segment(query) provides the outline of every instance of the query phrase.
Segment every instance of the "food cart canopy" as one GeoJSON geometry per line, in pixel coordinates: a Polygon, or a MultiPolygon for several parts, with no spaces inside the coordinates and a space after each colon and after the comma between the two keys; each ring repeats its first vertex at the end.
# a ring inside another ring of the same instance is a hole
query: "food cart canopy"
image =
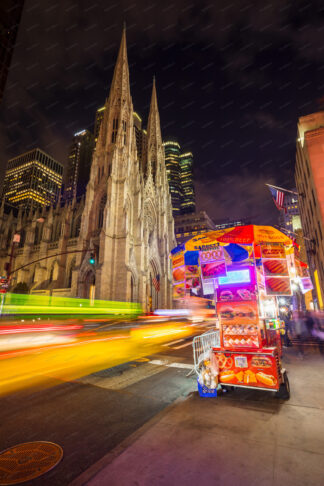
{"type": "Polygon", "coordinates": [[[292,240],[286,235],[277,229],[271,226],[246,225],[244,226],[238,226],[230,229],[225,233],[217,238],[217,242],[227,243],[246,244],[275,243],[281,243],[287,245],[292,245],[292,240]]]}

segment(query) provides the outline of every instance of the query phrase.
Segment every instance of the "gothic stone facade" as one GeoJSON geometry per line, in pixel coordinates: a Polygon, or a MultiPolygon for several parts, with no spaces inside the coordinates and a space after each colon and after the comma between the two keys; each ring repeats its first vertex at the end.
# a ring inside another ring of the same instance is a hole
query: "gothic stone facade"
{"type": "Polygon", "coordinates": [[[90,177],[85,196],[78,202],[74,200],[66,204],[59,202],[57,206],[24,213],[21,209],[16,217],[12,212],[7,214],[2,206],[0,210],[1,244],[2,253],[0,264],[3,269],[14,232],[23,228],[20,246],[16,251],[14,269],[45,256],[59,255],[31,265],[15,274],[17,282],[26,282],[33,293],[48,293],[89,298],[90,289],[94,289],[96,299],[116,300],[140,302],[147,309],[151,297],[153,307],[168,307],[172,305],[172,292],[169,252],[176,244],[174,236],[174,225],[164,157],[155,85],[154,81],[149,115],[142,156],[138,157],[133,119],[133,107],[130,91],[125,31],[124,31],[104,116],[92,162],[90,177]],[[152,280],[160,275],[160,292],[156,292],[152,280]],[[95,266],[88,263],[92,251],[96,256],[95,266]],[[46,220],[41,225],[35,221],[41,216],[46,220]]]}

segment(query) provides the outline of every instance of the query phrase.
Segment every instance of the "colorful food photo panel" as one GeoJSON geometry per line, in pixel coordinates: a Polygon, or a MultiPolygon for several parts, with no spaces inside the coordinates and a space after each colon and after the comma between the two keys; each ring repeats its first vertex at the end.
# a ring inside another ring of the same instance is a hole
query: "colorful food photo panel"
{"type": "Polygon", "coordinates": [[[185,279],[185,266],[183,266],[181,267],[173,268],[173,281],[174,283],[184,281],[185,279]]]}
{"type": "Polygon", "coordinates": [[[278,245],[268,244],[270,245],[261,245],[261,256],[262,258],[273,259],[284,259],[286,258],[284,246],[278,245]]]}
{"type": "Polygon", "coordinates": [[[258,324],[259,319],[258,316],[258,310],[257,303],[252,301],[250,302],[245,302],[217,302],[217,313],[221,320],[221,325],[228,324],[258,324]]]}
{"type": "Polygon", "coordinates": [[[256,290],[255,285],[247,285],[244,287],[230,287],[226,288],[220,287],[217,288],[217,301],[223,302],[240,301],[256,301],[256,290]]]}
{"type": "Polygon", "coordinates": [[[212,278],[222,276],[226,276],[226,266],[225,261],[216,261],[212,262],[206,263],[201,263],[201,270],[203,278],[212,278]]]}
{"type": "Polygon", "coordinates": [[[269,295],[286,296],[290,296],[291,294],[291,290],[290,281],[289,277],[265,277],[265,282],[266,294],[269,295]]]}
{"type": "Polygon", "coordinates": [[[182,283],[174,285],[173,288],[173,299],[181,299],[185,297],[185,284],[183,281],[182,283]]]}
{"type": "Polygon", "coordinates": [[[267,276],[289,276],[288,265],[286,259],[263,259],[262,261],[263,265],[264,275],[267,276]]]}

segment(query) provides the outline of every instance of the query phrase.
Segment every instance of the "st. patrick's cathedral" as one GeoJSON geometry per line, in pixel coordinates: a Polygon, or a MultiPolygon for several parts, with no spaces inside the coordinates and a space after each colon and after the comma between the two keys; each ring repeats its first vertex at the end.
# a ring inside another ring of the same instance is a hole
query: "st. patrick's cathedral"
{"type": "Polygon", "coordinates": [[[162,142],[156,90],[154,80],[147,129],[143,133],[139,145],[134,125],[133,106],[130,89],[125,29],[124,29],[108,98],[105,104],[104,115],[93,156],[89,180],[85,195],[79,202],[75,199],[70,202],[61,201],[54,206],[27,212],[20,209],[17,215],[5,212],[3,203],[0,209],[0,264],[4,275],[4,267],[14,233],[20,231],[21,241],[15,252],[14,269],[47,256],[54,256],[25,267],[15,274],[15,282],[26,282],[31,293],[89,298],[91,294],[97,299],[140,302],[144,308],[168,307],[172,305],[172,283],[169,253],[176,244],[174,234],[174,224],[162,142]],[[95,254],[95,263],[91,263],[90,254],[95,254]],[[43,217],[43,225],[36,222],[43,217]]]}

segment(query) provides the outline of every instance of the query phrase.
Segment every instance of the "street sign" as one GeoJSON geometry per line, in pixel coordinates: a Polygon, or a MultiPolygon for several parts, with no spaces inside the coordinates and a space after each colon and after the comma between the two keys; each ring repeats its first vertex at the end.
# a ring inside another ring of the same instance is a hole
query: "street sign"
{"type": "Polygon", "coordinates": [[[0,280],[0,293],[6,293],[8,289],[9,286],[8,279],[4,277],[1,277],[0,280]]]}

